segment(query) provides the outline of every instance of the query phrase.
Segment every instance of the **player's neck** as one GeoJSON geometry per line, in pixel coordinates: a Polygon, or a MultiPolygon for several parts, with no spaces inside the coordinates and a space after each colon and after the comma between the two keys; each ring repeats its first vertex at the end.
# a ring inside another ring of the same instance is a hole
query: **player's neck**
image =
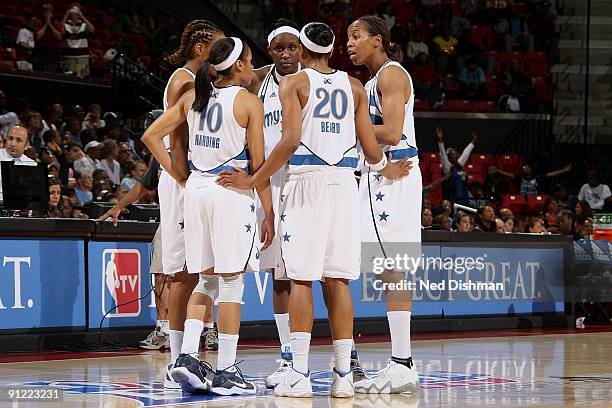
{"type": "Polygon", "coordinates": [[[224,88],[232,86],[241,86],[240,84],[240,80],[236,77],[234,76],[233,78],[229,79],[223,79],[223,78],[214,82],[214,86],[217,88],[224,88]]]}
{"type": "Polygon", "coordinates": [[[376,74],[383,65],[387,63],[391,59],[384,53],[375,53],[365,64],[366,66],[372,76],[376,74]]]}
{"type": "Polygon", "coordinates": [[[323,73],[331,73],[335,71],[332,68],[328,66],[327,61],[322,59],[313,59],[311,60],[305,61],[302,66],[304,68],[309,68],[317,71],[323,73]]]}
{"type": "Polygon", "coordinates": [[[194,59],[187,61],[187,63],[183,66],[188,69],[193,73],[196,73],[198,70],[201,64],[201,62],[196,59],[194,59]]]}

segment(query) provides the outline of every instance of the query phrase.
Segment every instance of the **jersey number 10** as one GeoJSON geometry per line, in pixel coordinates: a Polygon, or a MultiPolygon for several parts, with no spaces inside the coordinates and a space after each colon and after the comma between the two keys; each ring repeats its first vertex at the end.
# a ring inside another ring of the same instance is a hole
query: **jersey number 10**
{"type": "Polygon", "coordinates": [[[209,109],[204,111],[200,113],[200,117],[199,130],[202,131],[206,123],[206,125],[209,132],[213,133],[217,132],[220,128],[222,123],[222,105],[219,103],[214,103],[209,109]]]}

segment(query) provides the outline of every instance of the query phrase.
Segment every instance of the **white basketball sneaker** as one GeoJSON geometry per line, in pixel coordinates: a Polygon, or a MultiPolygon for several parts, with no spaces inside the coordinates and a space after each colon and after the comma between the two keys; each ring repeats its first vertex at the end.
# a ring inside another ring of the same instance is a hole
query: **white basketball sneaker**
{"type": "Polygon", "coordinates": [[[310,371],[306,375],[291,368],[289,372],[288,370],[275,388],[274,393],[275,396],[304,398],[309,398],[313,396],[312,386],[310,380],[310,371]]]}
{"type": "Polygon", "coordinates": [[[267,388],[273,388],[277,386],[282,380],[283,376],[287,374],[288,372],[292,370],[292,362],[281,358],[280,360],[277,360],[277,362],[280,362],[280,365],[276,371],[270,375],[265,379],[265,384],[267,388]]]}
{"type": "Polygon", "coordinates": [[[419,381],[418,374],[411,358],[408,359],[410,368],[406,365],[397,363],[389,359],[387,366],[369,378],[354,383],[355,391],[359,393],[382,394],[416,393],[419,388],[419,381]]]}
{"type": "Polygon", "coordinates": [[[171,390],[181,390],[181,385],[175,381],[174,381],[170,375],[170,371],[172,370],[173,366],[172,362],[166,366],[165,376],[164,381],[164,389],[171,390]]]}
{"type": "Polygon", "coordinates": [[[348,398],[354,396],[355,390],[353,384],[353,374],[352,370],[346,373],[340,373],[334,368],[332,373],[332,377],[331,396],[338,398],[348,398]]]}

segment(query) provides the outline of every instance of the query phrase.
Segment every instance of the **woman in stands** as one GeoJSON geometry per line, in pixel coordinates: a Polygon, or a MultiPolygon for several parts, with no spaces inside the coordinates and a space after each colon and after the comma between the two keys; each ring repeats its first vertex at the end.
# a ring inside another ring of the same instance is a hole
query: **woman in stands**
{"type": "MultiPolygon", "coordinates": [[[[240,306],[244,289],[244,271],[254,253],[253,248],[256,220],[253,190],[225,189],[215,183],[219,173],[226,169],[250,167],[255,172],[264,162],[263,109],[260,99],[242,88],[250,83],[253,73],[250,48],[238,38],[232,37],[219,40],[211,49],[209,60],[217,74],[217,80],[211,85],[208,64],[203,64],[197,74],[195,88],[184,94],[178,102],[149,127],[142,139],[162,166],[170,167],[170,157],[163,142],[164,135],[186,124],[191,155],[191,171],[185,187],[185,253],[188,272],[202,276],[214,274],[219,276],[218,292],[219,306],[218,313],[219,349],[216,374],[212,375],[210,367],[199,362],[199,340],[207,307],[201,299],[201,292],[215,298],[214,288],[193,294],[189,303],[181,352],[171,372],[172,377],[187,391],[211,389],[214,394],[225,395],[255,394],[257,388],[245,379],[237,368],[235,360],[240,324],[240,306]]],[[[274,234],[274,218],[269,182],[268,178],[255,186],[265,214],[261,234],[264,250],[270,245],[274,234]]],[[[178,135],[176,144],[184,146],[186,141],[178,135]]],[[[178,182],[185,181],[177,174],[178,182]]]]}
{"type": "MultiPolygon", "coordinates": [[[[162,247],[162,266],[164,274],[172,276],[172,283],[170,287],[168,319],[170,324],[170,338],[171,360],[166,369],[165,380],[165,387],[173,389],[180,387],[170,379],[169,372],[179,354],[183,340],[184,325],[188,300],[198,282],[197,275],[191,275],[184,272],[185,260],[185,248],[183,223],[183,198],[184,188],[176,180],[186,180],[188,173],[186,148],[175,142],[180,134],[187,131],[183,127],[163,138],[166,149],[173,148],[173,162],[160,163],[164,171],[161,172],[158,185],[160,208],[162,247]]],[[[206,20],[194,20],[187,25],[183,32],[179,49],[169,57],[169,63],[182,66],[172,73],[164,92],[163,103],[164,110],[168,110],[175,105],[182,95],[194,87],[195,76],[203,62],[207,60],[212,46],[218,40],[224,37],[223,32],[214,24],[206,20]]],[[[213,282],[203,281],[197,287],[217,284],[213,278],[213,282]]],[[[209,314],[212,313],[212,300],[209,296],[207,300],[209,314]]]]}
{"type": "MultiPolygon", "coordinates": [[[[390,180],[375,172],[363,168],[359,188],[361,215],[362,242],[383,243],[416,243],[420,248],[421,236],[421,215],[422,181],[418,160],[413,114],[414,90],[410,74],[400,65],[401,53],[399,47],[391,42],[389,30],[383,19],[372,16],[364,16],[353,22],[348,29],[348,54],[353,64],[366,66],[371,76],[365,87],[368,95],[370,116],[373,123],[376,139],[391,160],[410,159],[413,165],[409,175],[399,180],[390,180]]],[[[387,292],[387,307],[392,346],[391,357],[387,366],[372,377],[355,382],[355,391],[363,393],[392,393],[417,392],[419,384],[418,377],[412,358],[410,339],[410,323],[412,307],[411,293],[407,291],[387,292]]],[[[391,282],[404,279],[404,273],[385,270],[381,276],[383,280],[391,282]]],[[[389,246],[385,245],[387,253],[389,246]]]]}

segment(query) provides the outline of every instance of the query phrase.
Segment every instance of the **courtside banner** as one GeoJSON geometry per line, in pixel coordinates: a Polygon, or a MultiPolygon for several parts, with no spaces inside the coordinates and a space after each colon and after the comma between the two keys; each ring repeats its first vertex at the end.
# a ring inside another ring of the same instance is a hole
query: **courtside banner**
{"type": "Polygon", "coordinates": [[[0,329],[23,329],[65,327],[85,327],[85,274],[84,241],[75,239],[0,239],[0,329]]]}
{"type": "Polygon", "coordinates": [[[151,291],[151,276],[149,272],[151,243],[145,242],[96,242],[92,241],[88,243],[89,293],[89,328],[94,329],[99,327],[102,320],[102,328],[141,326],[147,326],[154,327],[156,320],[156,312],[153,293],[151,291]]]}

